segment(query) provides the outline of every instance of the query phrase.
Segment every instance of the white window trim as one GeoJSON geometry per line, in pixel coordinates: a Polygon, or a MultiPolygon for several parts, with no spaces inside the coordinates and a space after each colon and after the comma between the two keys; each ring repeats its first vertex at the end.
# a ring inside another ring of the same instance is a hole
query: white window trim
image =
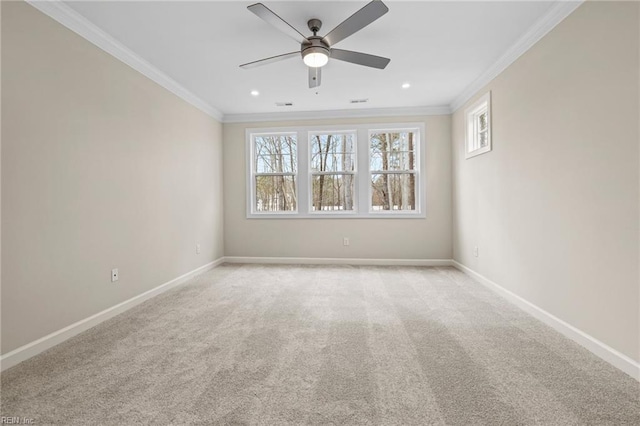
{"type": "MultiPolygon", "coordinates": [[[[319,134],[346,134],[350,133],[355,134],[354,154],[356,159],[355,167],[353,173],[331,172],[326,172],[326,174],[353,174],[354,178],[354,187],[356,194],[359,194],[358,184],[359,180],[358,169],[359,171],[360,136],[358,130],[352,126],[343,127],[327,126],[321,127],[316,130],[308,130],[304,131],[308,150],[310,144],[312,135],[319,134]]],[[[307,212],[310,217],[323,218],[329,216],[350,217],[357,214],[359,206],[359,196],[354,201],[354,209],[349,211],[313,211],[313,202],[312,197],[307,196],[307,212]]],[[[312,192],[312,176],[320,174],[319,172],[313,172],[308,164],[309,154],[307,150],[307,168],[308,174],[307,195],[312,192]]]]}
{"type": "Polygon", "coordinates": [[[256,186],[254,184],[256,175],[265,175],[261,173],[256,173],[253,165],[253,161],[255,154],[255,145],[253,142],[253,136],[278,135],[287,135],[296,134],[296,152],[299,157],[299,150],[300,140],[295,129],[278,129],[278,132],[273,129],[264,129],[264,131],[254,131],[247,135],[247,151],[249,154],[247,157],[247,170],[249,170],[247,186],[247,207],[248,216],[256,217],[277,216],[284,216],[291,217],[297,215],[299,211],[299,204],[300,197],[299,193],[300,187],[299,179],[300,173],[300,162],[297,163],[298,167],[294,175],[296,191],[298,195],[297,210],[293,211],[265,212],[258,212],[254,203],[256,186]]]}
{"type": "Polygon", "coordinates": [[[464,114],[465,124],[465,158],[468,159],[488,152],[492,150],[492,134],[491,130],[492,126],[491,107],[491,92],[488,92],[466,109],[464,114]],[[480,112],[485,110],[487,113],[487,145],[483,147],[473,148],[476,144],[477,133],[475,127],[475,118],[480,112]]]}
{"type": "Polygon", "coordinates": [[[424,123],[398,123],[364,124],[340,126],[310,126],[271,128],[247,128],[245,132],[246,148],[246,204],[246,218],[251,219],[340,219],[353,218],[380,219],[384,218],[409,219],[426,218],[426,212],[426,143],[424,123]],[[416,193],[416,211],[370,211],[371,190],[370,179],[370,148],[369,133],[375,131],[413,130],[418,132],[416,173],[418,186],[416,193]],[[354,183],[356,196],[353,211],[326,211],[318,212],[312,211],[311,188],[311,170],[309,166],[309,155],[310,135],[320,133],[335,133],[338,132],[354,132],[356,136],[355,152],[356,156],[355,179],[354,183]],[[297,143],[298,166],[296,178],[297,200],[297,211],[277,212],[257,212],[254,205],[255,193],[253,161],[254,152],[253,135],[276,134],[286,133],[297,133],[297,143]]]}
{"type": "Polygon", "coordinates": [[[425,151],[423,142],[424,138],[424,126],[420,127],[419,126],[391,127],[387,125],[368,129],[367,136],[367,149],[368,153],[367,158],[367,200],[368,212],[371,217],[405,216],[412,217],[420,216],[420,212],[424,212],[424,204],[423,202],[426,197],[424,190],[423,174],[421,170],[425,160],[422,153],[425,151]],[[418,189],[415,194],[417,207],[416,211],[401,210],[385,211],[375,211],[371,209],[370,201],[373,195],[371,185],[369,184],[372,171],[370,168],[370,155],[371,151],[370,146],[370,136],[374,133],[383,133],[392,130],[418,130],[418,140],[414,147],[417,152],[418,160],[414,172],[417,177],[418,189]]]}

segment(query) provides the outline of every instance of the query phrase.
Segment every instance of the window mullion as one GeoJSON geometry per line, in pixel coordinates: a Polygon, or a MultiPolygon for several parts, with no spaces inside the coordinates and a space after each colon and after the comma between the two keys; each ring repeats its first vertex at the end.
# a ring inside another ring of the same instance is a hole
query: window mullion
{"type": "Polygon", "coordinates": [[[310,184],[309,151],[309,136],[308,132],[302,131],[297,131],[298,142],[298,176],[297,180],[298,200],[298,208],[300,214],[305,215],[309,213],[310,209],[310,184]]]}
{"type": "Polygon", "coordinates": [[[249,176],[246,183],[246,194],[247,212],[247,216],[250,217],[250,215],[255,213],[254,202],[255,198],[254,155],[254,142],[253,137],[247,129],[246,132],[246,143],[245,147],[246,153],[246,167],[249,176]]]}
{"type": "Polygon", "coordinates": [[[369,131],[365,128],[361,128],[357,130],[357,168],[358,174],[356,179],[357,191],[357,203],[356,208],[359,213],[364,214],[370,212],[370,182],[371,178],[370,169],[370,158],[369,131]]]}

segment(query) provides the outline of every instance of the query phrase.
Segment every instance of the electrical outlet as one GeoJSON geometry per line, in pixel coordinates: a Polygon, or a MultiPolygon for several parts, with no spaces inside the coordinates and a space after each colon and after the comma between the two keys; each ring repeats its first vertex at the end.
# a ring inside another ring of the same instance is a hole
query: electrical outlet
{"type": "Polygon", "coordinates": [[[475,248],[474,246],[473,253],[476,258],[477,257],[479,256],[479,250],[477,246],[475,248]]]}
{"type": "Polygon", "coordinates": [[[111,270],[111,281],[114,282],[118,281],[119,277],[119,273],[117,268],[111,270]]]}
{"type": "Polygon", "coordinates": [[[201,250],[201,248],[200,244],[196,244],[196,254],[200,254],[201,250]]]}
{"type": "Polygon", "coordinates": [[[344,237],[343,240],[343,246],[349,246],[350,244],[349,238],[348,237],[344,237]]]}

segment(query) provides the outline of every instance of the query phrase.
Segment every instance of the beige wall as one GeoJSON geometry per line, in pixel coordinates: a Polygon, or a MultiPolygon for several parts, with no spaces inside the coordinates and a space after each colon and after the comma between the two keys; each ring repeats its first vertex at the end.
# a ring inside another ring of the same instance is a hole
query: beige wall
{"type": "Polygon", "coordinates": [[[223,256],[222,225],[222,125],[23,2],[2,2],[2,22],[2,354],[12,350],[159,285],[223,256]],[[118,266],[121,280],[110,283],[110,270],[118,266]],[[196,256],[195,243],[202,244],[202,253],[196,256]]]}
{"type": "Polygon", "coordinates": [[[454,114],[452,122],[454,177],[454,259],[635,360],[640,360],[639,273],[639,20],[638,3],[598,3],[585,3],[477,95],[492,91],[493,151],[465,161],[463,148],[464,138],[463,107],[454,114]],[[473,257],[473,246],[479,246],[479,257],[473,257]]]}
{"type": "Polygon", "coordinates": [[[314,121],[224,124],[224,189],[225,251],[227,256],[349,258],[400,259],[450,259],[452,253],[451,232],[451,175],[450,116],[430,116],[426,117],[403,117],[367,119],[318,120],[314,121]],[[393,122],[424,122],[426,135],[427,217],[420,219],[246,219],[246,185],[245,128],[254,128],[371,123],[389,123],[393,122]],[[343,237],[350,237],[350,246],[343,247],[343,237]]]}
{"type": "Polygon", "coordinates": [[[225,255],[234,256],[426,259],[454,259],[636,360],[640,360],[639,325],[640,111],[638,3],[586,3],[485,88],[492,91],[494,151],[465,161],[463,150],[463,108],[451,116],[408,117],[229,124],[223,126],[24,3],[2,2],[2,221],[2,354],[125,300],[225,255]],[[264,220],[246,218],[245,128],[376,122],[417,122],[426,123],[427,219],[264,220]],[[112,285],[108,276],[111,268],[120,268],[120,281],[112,285]],[[351,246],[342,247],[342,237],[350,236],[351,246]],[[195,255],[195,243],[202,244],[202,254],[195,255]],[[473,246],[479,246],[480,256],[473,257],[473,246]]]}

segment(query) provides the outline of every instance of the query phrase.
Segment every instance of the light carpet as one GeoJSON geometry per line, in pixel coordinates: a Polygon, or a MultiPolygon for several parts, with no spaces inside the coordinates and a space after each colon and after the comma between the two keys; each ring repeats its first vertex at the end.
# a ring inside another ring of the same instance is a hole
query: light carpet
{"type": "Polygon", "coordinates": [[[4,372],[1,376],[2,415],[32,418],[36,424],[83,425],[333,424],[562,425],[640,425],[640,384],[452,268],[342,266],[223,265],[4,372]]]}

